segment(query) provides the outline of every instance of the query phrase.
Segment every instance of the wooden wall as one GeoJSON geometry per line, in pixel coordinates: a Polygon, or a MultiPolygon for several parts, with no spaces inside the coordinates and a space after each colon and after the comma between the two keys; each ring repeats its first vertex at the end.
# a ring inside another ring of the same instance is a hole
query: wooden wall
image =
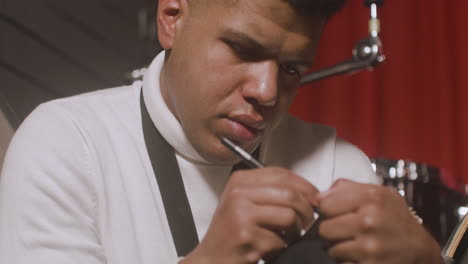
{"type": "Polygon", "coordinates": [[[1,171],[3,162],[6,150],[10,140],[13,135],[13,129],[6,118],[4,114],[0,110],[0,173],[1,171]]]}
{"type": "Polygon", "coordinates": [[[155,39],[155,18],[157,0],[0,0],[0,109],[4,112],[12,127],[16,129],[22,121],[38,104],[51,99],[68,96],[99,89],[121,85],[127,82],[125,75],[133,69],[147,65],[158,52],[159,47],[155,39]]]}

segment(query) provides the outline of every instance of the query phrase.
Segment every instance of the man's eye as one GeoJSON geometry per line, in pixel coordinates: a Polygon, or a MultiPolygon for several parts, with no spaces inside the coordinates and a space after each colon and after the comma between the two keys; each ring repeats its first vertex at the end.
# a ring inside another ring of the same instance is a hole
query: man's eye
{"type": "Polygon", "coordinates": [[[293,75],[299,77],[301,76],[301,74],[298,69],[290,65],[285,64],[281,64],[281,66],[280,66],[282,71],[289,75],[293,75]]]}
{"type": "Polygon", "coordinates": [[[232,42],[228,42],[229,47],[233,50],[235,54],[239,56],[243,56],[245,53],[246,52],[244,48],[240,45],[236,43],[232,42]]]}
{"type": "Polygon", "coordinates": [[[238,43],[230,41],[226,41],[227,44],[236,56],[240,59],[244,61],[256,61],[261,60],[262,56],[251,48],[250,48],[238,43]]]}

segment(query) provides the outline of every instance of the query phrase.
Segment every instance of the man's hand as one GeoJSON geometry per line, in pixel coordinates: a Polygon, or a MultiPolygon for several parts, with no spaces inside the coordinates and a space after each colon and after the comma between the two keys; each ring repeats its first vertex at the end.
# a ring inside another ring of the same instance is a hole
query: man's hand
{"type": "Polygon", "coordinates": [[[299,237],[301,230],[308,227],[314,222],[313,207],[316,203],[318,191],[314,186],[304,179],[287,170],[278,168],[264,168],[252,170],[234,172],[230,179],[221,198],[216,212],[206,235],[197,248],[186,257],[181,263],[209,263],[240,264],[257,263],[259,259],[267,257],[283,249],[287,243],[299,237]]]}
{"type": "Polygon", "coordinates": [[[402,197],[394,191],[386,187],[357,183],[346,180],[339,180],[326,192],[319,195],[319,207],[324,218],[319,228],[319,235],[331,243],[328,252],[332,258],[341,263],[390,264],[442,264],[439,245],[418,222],[410,212],[407,205],[402,197]]]}

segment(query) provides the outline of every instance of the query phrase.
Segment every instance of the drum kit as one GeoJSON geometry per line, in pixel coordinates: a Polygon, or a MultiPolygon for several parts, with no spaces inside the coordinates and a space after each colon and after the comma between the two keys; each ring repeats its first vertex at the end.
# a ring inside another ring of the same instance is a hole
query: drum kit
{"type": "Polygon", "coordinates": [[[423,224],[438,242],[442,244],[447,242],[452,232],[465,214],[467,202],[466,195],[450,188],[441,182],[440,170],[424,164],[403,160],[397,160],[373,159],[372,163],[377,175],[381,178],[384,185],[392,187],[396,191],[405,199],[407,203],[423,220],[423,224]]]}
{"type": "Polygon", "coordinates": [[[407,203],[422,220],[425,227],[440,244],[445,246],[442,255],[447,258],[447,263],[464,264],[468,264],[468,235],[467,231],[468,223],[468,217],[465,216],[468,210],[468,200],[466,194],[448,187],[441,181],[440,170],[427,165],[406,160],[398,160],[372,159],[372,165],[377,175],[381,178],[384,185],[392,188],[396,191],[405,199],[407,203]]]}

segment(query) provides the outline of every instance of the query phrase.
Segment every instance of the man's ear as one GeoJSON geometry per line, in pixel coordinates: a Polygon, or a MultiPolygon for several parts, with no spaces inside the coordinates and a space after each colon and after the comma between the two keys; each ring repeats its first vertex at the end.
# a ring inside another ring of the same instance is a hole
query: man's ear
{"type": "Polygon", "coordinates": [[[187,0],[159,0],[158,13],[157,18],[158,34],[158,38],[161,45],[164,49],[171,49],[174,43],[177,31],[180,26],[179,24],[181,23],[187,14],[188,9],[188,5],[187,0]]]}

